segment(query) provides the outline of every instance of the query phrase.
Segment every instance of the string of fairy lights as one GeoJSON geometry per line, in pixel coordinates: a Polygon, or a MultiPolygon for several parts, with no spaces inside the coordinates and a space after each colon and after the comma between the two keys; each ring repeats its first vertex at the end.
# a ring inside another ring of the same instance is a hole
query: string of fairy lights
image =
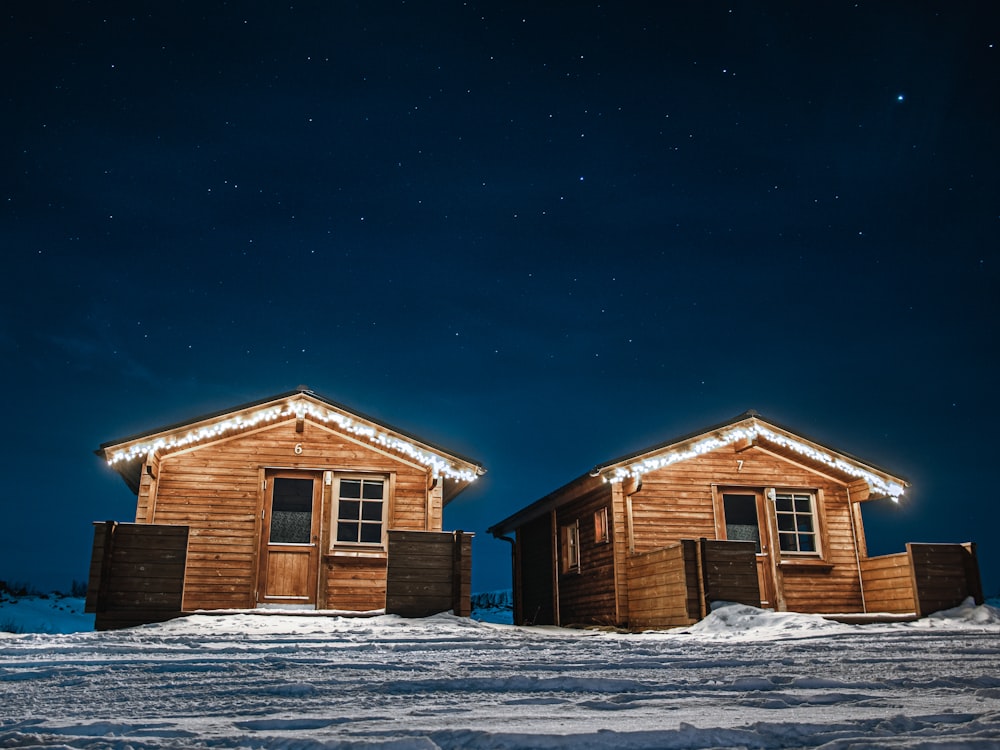
{"type": "Polygon", "coordinates": [[[246,431],[268,423],[291,417],[298,419],[308,416],[327,425],[335,425],[341,432],[364,439],[386,450],[401,454],[430,469],[435,478],[441,477],[457,481],[472,482],[477,478],[477,471],[459,466],[442,456],[422,448],[414,443],[343,414],[302,399],[294,399],[283,405],[272,406],[244,415],[237,415],[182,433],[160,437],[150,441],[134,443],[127,447],[114,452],[108,460],[109,466],[151,455],[167,453],[208,441],[246,431]]]}
{"type": "MultiPolygon", "coordinates": [[[[108,460],[109,465],[159,453],[167,453],[290,417],[301,419],[308,416],[326,425],[333,425],[343,433],[365,439],[382,448],[405,456],[430,469],[434,476],[472,483],[477,477],[477,470],[461,467],[444,457],[420,447],[412,442],[341,413],[302,399],[296,399],[282,405],[270,406],[245,415],[236,415],[184,433],[160,437],[148,442],[137,442],[124,449],[116,451],[108,460]]],[[[753,440],[759,437],[773,444],[793,451],[813,461],[866,481],[872,489],[896,501],[905,492],[902,485],[885,479],[861,466],[831,455],[813,446],[755,422],[750,425],[737,425],[679,448],[675,448],[617,467],[603,478],[610,482],[621,482],[630,478],[639,478],[648,473],[704,454],[743,440],[753,440]]]]}
{"type": "Polygon", "coordinates": [[[829,454],[813,446],[772,430],[756,422],[750,426],[738,425],[694,442],[682,448],[676,448],[617,467],[609,474],[604,476],[605,480],[613,483],[632,478],[640,478],[645,474],[744,440],[753,440],[759,437],[773,444],[793,451],[816,462],[858,478],[864,479],[874,491],[881,493],[897,502],[905,487],[895,482],[889,481],[862,467],[829,454]]]}

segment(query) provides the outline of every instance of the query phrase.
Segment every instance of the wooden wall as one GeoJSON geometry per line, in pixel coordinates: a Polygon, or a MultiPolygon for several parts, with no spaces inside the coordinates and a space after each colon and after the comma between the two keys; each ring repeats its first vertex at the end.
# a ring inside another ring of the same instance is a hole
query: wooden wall
{"type": "Polygon", "coordinates": [[[632,521],[634,551],[640,553],[676,544],[683,538],[718,538],[718,527],[712,493],[713,486],[754,488],[783,487],[818,490],[818,520],[822,541],[824,565],[811,565],[808,560],[783,559],[779,572],[785,609],[810,613],[860,611],[862,604],[854,534],[846,485],[757,447],[740,450],[728,446],[644,475],[640,489],[631,495],[632,521]]]}
{"type": "MultiPolygon", "coordinates": [[[[164,457],[146,472],[140,487],[136,519],[138,523],[183,524],[191,527],[184,599],[185,610],[255,607],[255,588],[263,496],[261,490],[262,467],[377,472],[394,474],[394,491],[389,510],[389,529],[428,530],[428,472],[306,419],[301,432],[296,431],[295,418],[164,457]]],[[[320,585],[321,606],[339,609],[378,609],[384,607],[386,559],[327,556],[321,569],[328,573],[328,580],[320,585]]],[[[329,515],[329,487],[324,487],[324,513],[329,515]]]]}
{"type": "Polygon", "coordinates": [[[385,612],[409,617],[423,617],[450,610],[458,616],[468,616],[471,611],[471,547],[473,535],[460,532],[410,532],[389,530],[388,547],[389,552],[385,602],[385,612]]]}
{"type": "Polygon", "coordinates": [[[386,602],[386,582],[388,558],[384,553],[361,557],[346,555],[324,555],[322,568],[326,573],[325,579],[321,579],[321,599],[317,606],[321,609],[329,609],[359,612],[367,612],[384,609],[386,602]]]}
{"type": "Polygon", "coordinates": [[[180,616],[188,539],[188,528],[183,526],[154,526],[125,524],[109,521],[94,523],[94,537],[85,611],[95,613],[95,630],[105,630],[161,621],[180,616]]]}
{"type": "MultiPolygon", "coordinates": [[[[615,606],[614,535],[610,525],[613,518],[610,485],[602,486],[559,508],[556,517],[558,545],[562,544],[561,527],[579,522],[580,564],[578,568],[564,572],[560,563],[558,580],[560,617],[559,625],[588,624],[611,625],[619,624],[615,606]],[[610,536],[607,541],[598,541],[595,536],[595,513],[603,509],[607,510],[610,536]]],[[[562,550],[556,549],[557,563],[562,550]]]]}

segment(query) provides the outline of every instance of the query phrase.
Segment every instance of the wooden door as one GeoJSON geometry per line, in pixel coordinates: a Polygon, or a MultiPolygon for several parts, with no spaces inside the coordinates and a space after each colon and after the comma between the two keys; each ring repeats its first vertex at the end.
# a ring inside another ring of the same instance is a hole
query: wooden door
{"type": "Polygon", "coordinates": [[[322,476],[319,472],[276,471],[267,473],[265,478],[264,505],[257,598],[258,605],[316,606],[319,558],[319,529],[321,500],[322,476]]]}
{"type": "Polygon", "coordinates": [[[755,543],[758,580],[762,608],[775,608],[775,594],[776,586],[773,563],[770,548],[770,535],[768,531],[768,508],[762,491],[739,489],[722,491],[722,501],[726,538],[735,541],[751,541],[755,543]]]}

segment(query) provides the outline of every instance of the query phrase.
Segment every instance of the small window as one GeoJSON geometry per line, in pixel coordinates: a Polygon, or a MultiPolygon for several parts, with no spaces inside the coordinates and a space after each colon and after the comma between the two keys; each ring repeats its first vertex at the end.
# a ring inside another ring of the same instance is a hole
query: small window
{"type": "Polygon", "coordinates": [[[269,541],[273,544],[309,544],[312,540],[313,480],[287,477],[277,477],[273,479],[272,496],[272,506],[269,541]]]}
{"type": "Polygon", "coordinates": [[[760,527],[758,521],[757,495],[742,493],[724,493],[723,498],[723,506],[726,534],[726,539],[736,541],[748,541],[754,543],[756,553],[761,554],[760,527]]]}
{"type": "Polygon", "coordinates": [[[562,527],[562,569],[563,573],[575,570],[579,571],[580,567],[579,522],[577,521],[562,527]]]}
{"type": "Polygon", "coordinates": [[[608,511],[607,507],[603,507],[594,513],[595,542],[599,544],[608,543],[610,539],[608,520],[608,511]]]}
{"type": "Polygon", "coordinates": [[[381,545],[383,541],[384,518],[386,502],[385,492],[386,483],[384,478],[354,477],[341,477],[338,483],[338,495],[335,512],[336,544],[368,544],[381,545]]]}
{"type": "Polygon", "coordinates": [[[782,553],[799,554],[817,554],[819,550],[817,539],[815,516],[815,497],[812,493],[792,492],[775,492],[775,510],[780,549],[782,553]]]}

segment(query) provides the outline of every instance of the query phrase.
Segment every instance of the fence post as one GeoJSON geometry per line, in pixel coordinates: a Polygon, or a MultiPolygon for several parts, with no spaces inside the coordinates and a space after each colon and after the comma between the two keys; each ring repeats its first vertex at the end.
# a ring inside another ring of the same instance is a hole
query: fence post
{"type": "Polygon", "coordinates": [[[699,619],[706,617],[709,611],[707,583],[707,576],[704,559],[705,555],[706,537],[701,537],[696,546],[696,564],[698,588],[699,610],[699,619]]]}
{"type": "Polygon", "coordinates": [[[469,586],[471,586],[471,564],[470,555],[466,554],[466,540],[471,544],[471,535],[466,535],[462,530],[458,530],[453,533],[452,588],[452,610],[456,616],[468,617],[471,613],[471,607],[469,586]]]}
{"type": "Polygon", "coordinates": [[[969,542],[962,545],[969,553],[965,561],[966,584],[969,595],[973,597],[976,605],[982,605],[985,601],[978,562],[976,546],[976,542],[969,542]]]}
{"type": "Polygon", "coordinates": [[[110,589],[112,581],[112,570],[115,532],[118,526],[117,522],[109,520],[105,522],[105,530],[100,571],[100,576],[95,613],[99,615],[107,612],[109,607],[110,589]]]}

